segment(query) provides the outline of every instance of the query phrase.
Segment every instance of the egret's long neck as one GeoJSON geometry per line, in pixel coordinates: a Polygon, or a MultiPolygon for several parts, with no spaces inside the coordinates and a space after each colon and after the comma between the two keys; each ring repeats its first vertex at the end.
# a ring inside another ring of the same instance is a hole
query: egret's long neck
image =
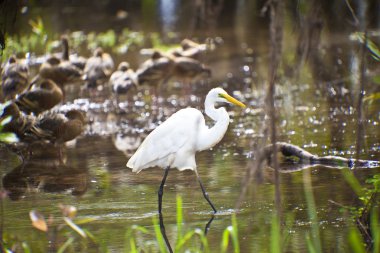
{"type": "Polygon", "coordinates": [[[199,150],[204,150],[212,147],[216,144],[222,139],[224,135],[227,130],[229,123],[229,116],[227,112],[223,106],[217,109],[215,108],[214,101],[209,101],[211,100],[206,98],[205,105],[205,112],[209,117],[215,121],[215,125],[210,128],[205,130],[202,134],[202,139],[199,143],[199,150]]]}

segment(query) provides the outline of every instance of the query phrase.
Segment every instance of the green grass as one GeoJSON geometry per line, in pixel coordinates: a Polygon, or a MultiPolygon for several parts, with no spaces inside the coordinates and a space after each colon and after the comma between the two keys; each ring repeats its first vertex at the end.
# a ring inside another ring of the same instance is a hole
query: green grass
{"type": "MultiPolygon", "coordinates": [[[[152,45],[156,48],[165,51],[180,46],[177,44],[173,44],[169,45],[164,43],[158,33],[153,32],[149,33],[134,31],[125,28],[118,35],[114,30],[110,29],[106,31],[97,33],[93,32],[85,33],[81,31],[68,34],[70,46],[70,50],[78,52],[88,51],[87,54],[93,52],[97,47],[101,47],[107,51],[116,54],[124,54],[131,50],[139,50],[145,45],[152,45]]],[[[11,55],[16,55],[23,58],[26,53],[32,53],[38,56],[60,50],[60,35],[55,34],[53,31],[48,31],[44,24],[44,22],[40,17],[35,20],[29,20],[30,29],[30,33],[22,36],[14,35],[7,35],[6,40],[6,46],[0,57],[1,62],[5,62],[11,55]]]]}

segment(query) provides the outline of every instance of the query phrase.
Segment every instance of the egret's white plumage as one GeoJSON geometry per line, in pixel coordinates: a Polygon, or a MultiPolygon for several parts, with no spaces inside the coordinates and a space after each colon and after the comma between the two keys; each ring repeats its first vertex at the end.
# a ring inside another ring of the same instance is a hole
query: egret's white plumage
{"type": "Polygon", "coordinates": [[[139,172],[143,169],[156,166],[164,168],[168,167],[183,170],[190,169],[196,171],[195,152],[205,150],[212,147],[220,141],[227,130],[229,123],[229,115],[224,107],[215,108],[215,103],[220,102],[230,102],[243,107],[245,105],[228,95],[227,92],[220,88],[214,88],[207,94],[205,102],[205,111],[208,116],[215,121],[215,125],[210,128],[205,124],[205,120],[203,114],[198,110],[194,108],[190,108],[182,109],[175,113],[147,136],[134,155],[128,161],[127,166],[132,168],[133,172],[139,172]]]}
{"type": "MultiPolygon", "coordinates": [[[[220,102],[229,102],[245,108],[245,105],[227,94],[227,92],[220,88],[214,88],[207,94],[205,102],[205,113],[215,122],[214,126],[210,128],[205,124],[205,120],[201,112],[194,108],[188,108],[179,110],[149,134],[137,150],[135,154],[129,159],[127,166],[132,168],[133,172],[139,172],[144,168],[158,166],[166,169],[158,191],[159,213],[161,216],[163,191],[164,185],[170,168],[177,168],[180,170],[190,169],[195,171],[196,175],[204,196],[216,214],[217,211],[208,196],[197,172],[195,158],[195,153],[212,147],[220,141],[227,130],[229,123],[229,116],[225,108],[221,107],[216,110],[215,103],[220,102]]],[[[160,223],[161,232],[165,230],[162,224],[160,223]]]]}

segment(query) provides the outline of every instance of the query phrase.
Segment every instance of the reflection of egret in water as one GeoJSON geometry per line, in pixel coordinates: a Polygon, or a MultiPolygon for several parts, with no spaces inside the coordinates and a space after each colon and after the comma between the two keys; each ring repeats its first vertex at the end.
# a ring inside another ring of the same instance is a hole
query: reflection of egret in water
{"type": "Polygon", "coordinates": [[[88,177],[88,173],[86,169],[72,167],[65,164],[58,158],[43,158],[43,156],[37,156],[25,161],[20,165],[13,169],[2,178],[3,186],[8,193],[8,196],[13,200],[18,200],[24,196],[29,191],[41,191],[55,193],[65,192],[69,191],[72,195],[77,196],[83,195],[87,191],[89,178],[88,177]]]}
{"type": "Polygon", "coordinates": [[[141,135],[129,133],[131,134],[116,133],[112,138],[113,143],[117,150],[121,151],[125,154],[129,156],[138,148],[141,143],[142,137],[140,136],[141,135]]]}

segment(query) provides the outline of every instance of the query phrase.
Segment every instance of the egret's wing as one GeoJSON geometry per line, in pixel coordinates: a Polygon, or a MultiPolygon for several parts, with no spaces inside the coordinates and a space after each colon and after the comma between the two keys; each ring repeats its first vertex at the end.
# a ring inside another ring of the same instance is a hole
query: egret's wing
{"type": "Polygon", "coordinates": [[[150,133],[143,142],[136,152],[130,159],[127,164],[128,167],[132,168],[135,173],[145,168],[155,166],[168,166],[171,164],[162,164],[166,162],[171,163],[167,160],[171,154],[175,154],[183,145],[196,141],[195,134],[196,130],[196,124],[199,120],[199,117],[203,117],[199,111],[194,109],[189,108],[187,109],[183,109],[174,114],[167,120],[150,133]]]}

